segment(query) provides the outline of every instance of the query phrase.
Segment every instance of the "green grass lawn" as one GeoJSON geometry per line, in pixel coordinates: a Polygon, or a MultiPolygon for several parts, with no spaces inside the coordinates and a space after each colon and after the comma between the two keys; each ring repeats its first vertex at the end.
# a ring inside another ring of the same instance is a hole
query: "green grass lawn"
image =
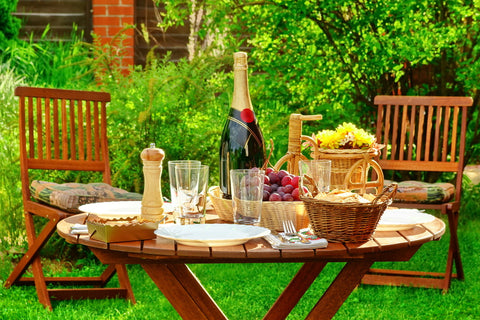
{"type": "MultiPolygon", "coordinates": [[[[466,280],[462,281],[453,280],[449,294],[442,294],[440,290],[399,287],[369,286],[362,285],[355,290],[336,315],[336,319],[478,319],[480,315],[479,297],[480,293],[480,218],[464,214],[459,227],[459,233],[466,280]]],[[[0,291],[0,319],[168,319],[181,319],[142,269],[138,266],[129,266],[129,273],[137,302],[134,306],[121,299],[89,301],[66,301],[54,302],[54,312],[47,311],[39,304],[34,287],[13,287],[9,289],[3,288],[3,283],[11,268],[5,268],[5,263],[0,275],[2,284],[0,291]]],[[[210,265],[189,265],[229,319],[261,319],[300,266],[299,264],[259,264],[239,265],[214,264],[210,265]]],[[[419,268],[432,271],[439,271],[443,269],[448,238],[446,234],[441,241],[429,243],[423,246],[410,262],[394,264],[412,269],[419,268]]],[[[344,263],[335,263],[328,266],[307,292],[288,319],[303,319],[344,263]]],[[[84,272],[92,272],[99,267],[95,264],[84,272]]],[[[391,266],[391,263],[381,263],[377,267],[391,266]]]]}

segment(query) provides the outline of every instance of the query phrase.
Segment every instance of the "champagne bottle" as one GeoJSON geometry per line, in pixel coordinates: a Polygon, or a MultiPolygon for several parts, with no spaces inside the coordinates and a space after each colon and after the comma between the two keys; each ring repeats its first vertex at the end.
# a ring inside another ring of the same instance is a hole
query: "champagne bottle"
{"type": "Polygon", "coordinates": [[[224,198],[231,199],[230,172],[231,169],[247,169],[256,167],[261,168],[265,162],[264,140],[253,109],[248,88],[247,59],[247,54],[244,52],[236,52],[234,55],[234,85],[233,96],[230,111],[222,134],[220,150],[220,185],[224,198]]]}

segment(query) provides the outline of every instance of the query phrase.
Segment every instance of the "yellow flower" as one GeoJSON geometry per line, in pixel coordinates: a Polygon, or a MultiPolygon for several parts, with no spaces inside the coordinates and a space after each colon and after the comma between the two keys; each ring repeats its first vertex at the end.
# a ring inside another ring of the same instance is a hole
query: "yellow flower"
{"type": "Polygon", "coordinates": [[[337,127],[335,131],[331,130],[325,130],[318,132],[315,136],[317,140],[318,146],[325,149],[368,149],[375,145],[375,136],[369,133],[362,129],[357,128],[354,124],[350,123],[343,123],[337,127]]]}
{"type": "Polygon", "coordinates": [[[318,144],[321,148],[336,149],[339,147],[340,140],[339,142],[336,131],[330,130],[323,130],[316,135],[316,137],[318,144]]]}

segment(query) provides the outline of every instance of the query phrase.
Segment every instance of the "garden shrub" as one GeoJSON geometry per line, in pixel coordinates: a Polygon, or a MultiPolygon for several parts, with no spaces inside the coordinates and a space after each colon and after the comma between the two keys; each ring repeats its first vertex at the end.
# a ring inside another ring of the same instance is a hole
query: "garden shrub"
{"type": "Polygon", "coordinates": [[[0,106],[0,120],[2,124],[0,127],[0,158],[2,159],[0,167],[0,221],[0,244],[3,240],[8,243],[21,243],[25,241],[24,234],[22,208],[18,142],[18,105],[14,97],[14,87],[24,84],[24,79],[15,74],[13,70],[4,64],[0,66],[0,106]]]}
{"type": "Polygon", "coordinates": [[[18,35],[21,25],[21,21],[17,18],[12,15],[12,12],[15,12],[17,5],[18,0],[0,0],[0,53],[2,52],[9,40],[17,40],[18,35]]]}
{"type": "Polygon", "coordinates": [[[18,40],[12,40],[7,42],[1,55],[0,61],[9,64],[14,69],[16,74],[21,75],[30,86],[40,86],[56,88],[80,89],[88,86],[93,82],[93,78],[85,75],[90,67],[79,62],[83,60],[85,48],[79,45],[81,41],[81,36],[77,35],[76,27],[72,33],[70,41],[50,41],[49,27],[47,27],[38,41],[34,41],[32,36],[28,41],[18,40]]]}

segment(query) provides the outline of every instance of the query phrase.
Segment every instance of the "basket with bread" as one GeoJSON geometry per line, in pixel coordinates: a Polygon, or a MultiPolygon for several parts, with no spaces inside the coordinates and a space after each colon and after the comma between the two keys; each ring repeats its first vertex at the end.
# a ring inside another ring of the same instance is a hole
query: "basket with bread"
{"type": "Polygon", "coordinates": [[[335,189],[329,192],[315,192],[304,194],[301,198],[304,203],[310,222],[311,228],[316,235],[326,239],[331,242],[361,242],[368,241],[371,237],[382,215],[387,207],[392,201],[397,189],[397,185],[393,184],[386,187],[379,195],[354,193],[348,190],[343,190],[335,189]]]}

